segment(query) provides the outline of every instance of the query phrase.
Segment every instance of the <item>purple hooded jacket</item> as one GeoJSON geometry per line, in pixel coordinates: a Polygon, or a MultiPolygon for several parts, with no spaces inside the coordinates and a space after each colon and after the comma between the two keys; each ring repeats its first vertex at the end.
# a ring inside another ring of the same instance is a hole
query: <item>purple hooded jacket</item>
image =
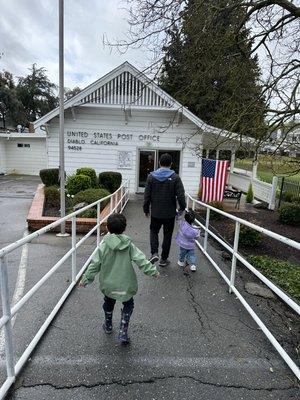
{"type": "Polygon", "coordinates": [[[186,221],[182,219],[179,223],[179,227],[176,239],[177,244],[181,247],[188,250],[193,250],[195,247],[195,239],[200,236],[200,231],[199,229],[192,226],[186,221]]]}

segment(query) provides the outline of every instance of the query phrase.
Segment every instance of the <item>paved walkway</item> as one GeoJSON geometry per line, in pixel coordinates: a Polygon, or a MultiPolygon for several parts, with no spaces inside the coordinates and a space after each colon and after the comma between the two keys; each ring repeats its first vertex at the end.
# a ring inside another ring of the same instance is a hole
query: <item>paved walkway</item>
{"type": "MultiPolygon", "coordinates": [[[[200,267],[198,272],[188,277],[183,276],[176,265],[177,250],[174,242],[171,255],[172,266],[161,270],[161,278],[158,280],[139,274],[139,292],[135,298],[135,308],[130,329],[132,344],[127,347],[119,346],[116,341],[117,328],[112,336],[106,336],[101,329],[102,320],[101,297],[96,283],[86,288],[77,289],[72,293],[35,352],[18,381],[10,398],[16,400],[54,399],[58,400],[81,399],[129,400],[140,399],[152,400],[173,399],[229,399],[296,399],[298,391],[293,376],[234,296],[228,294],[226,287],[219,276],[202,255],[198,254],[200,267]]],[[[148,253],[148,221],[144,219],[141,208],[141,200],[129,202],[125,213],[128,219],[128,233],[142,250],[148,253]]],[[[114,321],[116,329],[119,322],[120,307],[116,307],[114,321]]]]}

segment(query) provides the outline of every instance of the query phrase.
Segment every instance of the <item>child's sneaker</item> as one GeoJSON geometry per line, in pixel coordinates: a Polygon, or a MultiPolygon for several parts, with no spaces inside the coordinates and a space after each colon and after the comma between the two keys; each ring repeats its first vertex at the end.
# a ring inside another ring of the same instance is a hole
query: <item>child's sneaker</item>
{"type": "Polygon", "coordinates": [[[178,266],[183,267],[185,266],[185,262],[183,261],[178,260],[178,264],[177,262],[178,266]]]}
{"type": "Polygon", "coordinates": [[[192,272],[196,272],[197,268],[196,265],[190,265],[190,269],[192,272]]]}

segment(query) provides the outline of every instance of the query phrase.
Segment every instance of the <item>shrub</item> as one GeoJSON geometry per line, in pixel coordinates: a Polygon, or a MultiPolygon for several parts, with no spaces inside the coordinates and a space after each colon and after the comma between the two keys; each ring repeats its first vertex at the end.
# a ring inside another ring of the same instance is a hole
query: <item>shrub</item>
{"type": "Polygon", "coordinates": [[[77,175],[85,175],[90,177],[91,181],[91,186],[94,188],[98,187],[97,186],[97,180],[96,171],[92,168],[88,167],[85,167],[77,169],[76,174],[77,175]]]}
{"type": "Polygon", "coordinates": [[[74,195],[79,192],[89,188],[91,187],[91,179],[89,176],[83,175],[73,175],[68,178],[66,187],[69,194],[74,195]]]}
{"type": "Polygon", "coordinates": [[[279,212],[279,221],[284,224],[291,225],[298,225],[300,222],[300,204],[285,204],[280,207],[279,212]]]}
{"type": "Polygon", "coordinates": [[[89,209],[85,211],[81,214],[78,215],[82,218],[97,218],[97,210],[93,208],[89,209]]]}
{"type": "Polygon", "coordinates": [[[99,186],[103,186],[106,189],[111,193],[115,192],[120,186],[122,181],[122,177],[121,173],[117,172],[109,171],[107,172],[103,172],[99,174],[99,181],[98,179],[99,186]]]}
{"type": "Polygon", "coordinates": [[[53,168],[55,169],[44,169],[40,170],[39,175],[43,183],[46,187],[54,186],[55,185],[59,185],[59,169],[57,168],[53,168]]]}
{"type": "Polygon", "coordinates": [[[252,189],[252,185],[250,182],[246,196],[246,203],[252,203],[254,198],[253,187],[252,189]]]}
{"type": "Polygon", "coordinates": [[[253,247],[257,246],[261,243],[262,239],[262,234],[259,232],[247,226],[243,225],[242,225],[240,229],[239,243],[245,246],[249,247],[253,247]]]}
{"type": "MultiPolygon", "coordinates": [[[[75,207],[75,205],[83,202],[89,204],[91,204],[98,200],[107,196],[110,194],[106,189],[95,189],[92,188],[85,190],[78,193],[74,196],[73,200],[73,204],[75,207]]],[[[109,200],[109,199],[101,203],[101,210],[108,204],[109,200]]]]}
{"type": "Polygon", "coordinates": [[[258,269],[269,279],[279,286],[285,291],[296,299],[300,301],[300,266],[291,263],[266,256],[250,256],[249,259],[253,266],[258,269]]]}
{"type": "Polygon", "coordinates": [[[58,208],[60,207],[60,192],[58,187],[56,186],[48,186],[50,187],[45,187],[44,190],[45,199],[47,203],[47,205],[51,207],[58,208]]]}
{"type": "MultiPolygon", "coordinates": [[[[213,201],[214,202],[210,202],[209,205],[222,211],[224,211],[224,206],[223,202],[213,201]]],[[[216,212],[211,210],[210,213],[210,218],[215,220],[220,219],[223,217],[222,215],[216,212]]]]}

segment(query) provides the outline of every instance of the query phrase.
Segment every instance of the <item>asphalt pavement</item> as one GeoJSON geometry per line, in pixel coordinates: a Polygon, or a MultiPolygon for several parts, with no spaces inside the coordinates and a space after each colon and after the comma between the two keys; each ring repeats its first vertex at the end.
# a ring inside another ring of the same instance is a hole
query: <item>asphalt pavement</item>
{"type": "MultiPolygon", "coordinates": [[[[198,271],[185,277],[177,266],[177,248],[174,241],[170,257],[172,262],[169,267],[160,268],[161,276],[159,280],[145,276],[138,270],[139,291],[135,298],[135,307],[130,326],[131,344],[126,347],[119,345],[116,340],[120,315],[120,304],[116,307],[114,315],[114,333],[108,337],[102,330],[102,298],[96,281],[85,288],[76,288],[71,294],[24,369],[8,398],[16,400],[55,399],[125,399],[167,400],[188,399],[263,399],[296,399],[299,394],[299,389],[293,375],[235,297],[229,294],[226,285],[205,258],[198,252],[198,271]]],[[[26,315],[18,317],[15,327],[17,331],[32,331],[49,312],[54,299],[65,287],[70,271],[67,265],[54,280],[26,311],[26,315]]],[[[29,259],[31,267],[28,273],[27,287],[47,270],[48,266],[68,248],[69,240],[62,241],[50,234],[29,247],[29,259]]],[[[128,222],[127,232],[140,249],[148,254],[149,220],[144,218],[141,207],[141,199],[134,199],[129,202],[125,212],[128,222]]],[[[92,250],[95,243],[92,237],[90,242],[85,246],[77,264],[84,260],[92,250]]],[[[23,333],[20,338],[16,338],[18,353],[28,342],[30,335],[23,333]]]]}

